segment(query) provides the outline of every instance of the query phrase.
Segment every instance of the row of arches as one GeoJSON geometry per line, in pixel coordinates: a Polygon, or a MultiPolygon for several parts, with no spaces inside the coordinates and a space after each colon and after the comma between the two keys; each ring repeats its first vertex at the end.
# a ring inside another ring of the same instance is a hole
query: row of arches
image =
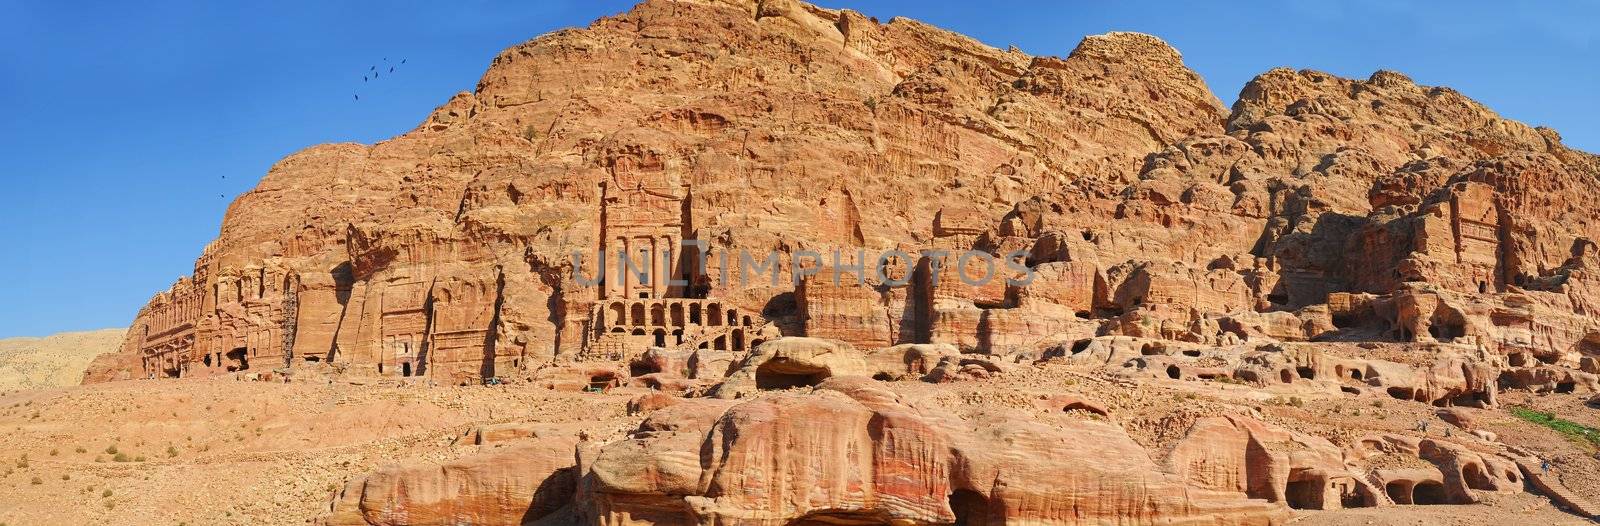
{"type": "MultiPolygon", "coordinates": [[[[649,338],[651,344],[657,347],[669,348],[682,346],[687,342],[693,343],[694,336],[685,334],[684,329],[676,328],[669,330],[665,328],[656,328],[652,330],[640,327],[630,330],[621,326],[611,328],[610,333],[628,336],[632,336],[635,340],[649,338]]],[[[694,346],[700,349],[742,351],[746,350],[746,332],[744,328],[736,328],[711,337],[702,338],[694,346]]],[[[751,342],[752,349],[759,341],[751,342]]]]}
{"type": "Polygon", "coordinates": [[[695,299],[663,300],[623,300],[611,301],[601,311],[596,325],[602,327],[673,327],[680,328],[692,325],[709,326],[736,326],[751,327],[755,319],[748,314],[742,314],[734,307],[723,308],[721,303],[695,299]]]}

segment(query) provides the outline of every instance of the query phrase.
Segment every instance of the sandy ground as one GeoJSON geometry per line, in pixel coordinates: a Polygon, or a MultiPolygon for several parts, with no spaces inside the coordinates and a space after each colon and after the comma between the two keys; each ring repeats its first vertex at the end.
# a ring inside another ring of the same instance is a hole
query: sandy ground
{"type": "MultiPolygon", "coordinates": [[[[384,464],[407,459],[445,460],[473,450],[455,443],[476,425],[500,422],[541,422],[608,441],[620,437],[643,417],[626,415],[626,401],[641,391],[620,390],[612,393],[564,393],[522,386],[458,387],[251,382],[218,377],[177,380],[121,382],[91,386],[0,393],[0,523],[8,526],[46,524],[138,524],[173,525],[306,524],[325,511],[331,493],[348,479],[361,476],[384,464]]],[[[890,384],[906,401],[923,406],[957,406],[973,402],[1024,408],[1043,395],[1071,392],[1105,404],[1136,440],[1158,453],[1201,415],[1228,413],[1248,414],[1342,444],[1373,430],[1413,434],[1416,421],[1432,419],[1435,439],[1446,426],[1426,404],[1324,391],[1280,391],[1200,381],[1138,380],[1050,366],[1027,368],[994,379],[938,385],[910,381],[890,384]],[[1289,395],[1303,399],[1300,406],[1281,403],[1289,395]]],[[[1536,494],[1488,494],[1483,505],[1417,506],[1299,513],[1293,525],[1594,524],[1561,511],[1536,494]]],[[[1498,433],[1504,441],[1550,457],[1568,486],[1600,502],[1600,462],[1586,446],[1496,410],[1473,411],[1480,427],[1498,433]]],[[[1540,397],[1510,392],[1501,398],[1504,405],[1527,405],[1585,423],[1595,424],[1596,412],[1575,395],[1540,397]]],[[[1503,446],[1457,433],[1449,439],[1479,450],[1500,451],[1503,446]]]]}
{"type": "Polygon", "coordinates": [[[569,423],[598,437],[619,436],[638,422],[624,415],[627,396],[555,392],[512,388],[280,384],[216,378],[172,381],[131,381],[93,386],[17,392],[0,397],[0,446],[5,462],[0,479],[0,522],[9,525],[78,524],[200,525],[205,524],[303,524],[325,511],[331,492],[346,480],[403,458],[448,459],[471,449],[451,445],[476,424],[515,421],[569,423]]]}

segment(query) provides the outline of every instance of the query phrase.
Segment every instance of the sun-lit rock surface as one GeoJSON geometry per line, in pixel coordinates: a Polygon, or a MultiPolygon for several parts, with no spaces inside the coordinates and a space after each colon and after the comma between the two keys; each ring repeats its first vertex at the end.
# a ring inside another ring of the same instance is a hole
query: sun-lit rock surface
{"type": "Polygon", "coordinates": [[[1280,524],[1298,510],[1474,503],[1521,493],[1524,455],[1491,434],[1430,435],[1426,424],[1360,422],[1316,428],[1313,416],[1267,418],[1262,407],[1336,407],[1497,410],[1506,391],[1572,396],[1600,391],[1598,157],[1563,147],[1556,132],[1506,120],[1461,94],[1381,70],[1365,80],[1277,68],[1250,81],[1229,110],[1161,39],[1131,32],[1088,36],[1064,59],[1002,50],[909,19],[880,20],[792,1],[653,0],[584,28],[553,32],[500,53],[473,92],[457,94],[410,132],[376,145],[319,145],[284,159],[234,205],[192,272],[140,310],[119,352],[96,360],[84,381],[229,375],[241,379],[401,384],[502,385],[600,397],[621,389],[639,427],[602,436],[549,434],[514,426],[481,429],[491,444],[443,463],[386,467],[342,487],[324,518],[329,524],[579,523],[594,524],[1280,524]],[[1148,385],[1217,399],[1192,408],[1178,397],[1158,419],[1108,399],[1148,385]],[[1028,386],[985,394],[981,388],[1019,378],[1028,386]],[[778,254],[764,273],[739,262],[778,254]],[[1062,392],[1091,379],[1101,392],[1062,392]],[[618,273],[638,267],[658,280],[618,273]]]}

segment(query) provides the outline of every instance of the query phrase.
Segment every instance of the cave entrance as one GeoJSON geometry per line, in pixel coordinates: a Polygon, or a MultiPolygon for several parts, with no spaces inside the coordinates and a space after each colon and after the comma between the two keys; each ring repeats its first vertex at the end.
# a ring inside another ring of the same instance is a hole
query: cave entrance
{"type": "Polygon", "coordinates": [[[1555,389],[1555,393],[1561,394],[1574,393],[1576,389],[1576,383],[1571,381],[1566,381],[1564,382],[1557,382],[1555,389]]]}
{"type": "Polygon", "coordinates": [[[1391,500],[1396,504],[1412,504],[1412,499],[1410,484],[1404,481],[1395,481],[1387,483],[1384,490],[1391,500]]]}
{"type": "Polygon", "coordinates": [[[1358,484],[1353,480],[1345,479],[1338,482],[1337,487],[1340,497],[1340,506],[1343,508],[1350,508],[1373,507],[1377,505],[1377,501],[1376,497],[1366,490],[1364,486],[1358,484]]]}
{"type": "Polygon", "coordinates": [[[1467,463],[1463,469],[1463,477],[1468,487],[1475,490],[1492,491],[1496,489],[1494,482],[1489,478],[1481,465],[1476,463],[1467,463]]]}
{"type": "Polygon", "coordinates": [[[1293,509],[1312,510],[1323,509],[1322,496],[1323,485],[1319,480],[1311,479],[1310,480],[1290,481],[1287,486],[1285,494],[1288,506],[1293,509]]]}
{"type": "Polygon", "coordinates": [[[773,389],[786,389],[798,387],[814,387],[832,375],[827,370],[811,367],[799,366],[784,359],[775,359],[767,361],[757,368],[755,376],[758,389],[768,390],[773,389]]]}
{"type": "Polygon", "coordinates": [[[1303,379],[1312,380],[1316,378],[1316,374],[1314,369],[1310,367],[1306,367],[1302,366],[1295,369],[1298,376],[1303,379]]]}
{"type": "Polygon", "coordinates": [[[1450,400],[1450,405],[1468,407],[1485,408],[1490,405],[1487,395],[1481,391],[1475,391],[1470,393],[1455,397],[1450,400]]]}
{"type": "Polygon", "coordinates": [[[212,362],[212,355],[209,353],[203,356],[203,364],[207,367],[211,367],[213,363],[212,362]]]}
{"type": "Polygon", "coordinates": [[[1076,341],[1070,346],[1070,353],[1074,355],[1084,352],[1092,342],[1093,340],[1085,339],[1076,341]]]}
{"type": "Polygon", "coordinates": [[[249,366],[248,362],[247,349],[243,347],[239,347],[229,351],[225,354],[227,369],[229,372],[247,370],[249,366]]]}
{"type": "Polygon", "coordinates": [[[661,371],[653,363],[640,359],[629,364],[629,377],[639,377],[659,372],[661,371]]]}
{"type": "Polygon", "coordinates": [[[1180,379],[1182,375],[1181,374],[1181,369],[1175,365],[1170,365],[1166,370],[1167,376],[1172,379],[1180,379]]]}
{"type": "Polygon", "coordinates": [[[588,391],[603,392],[619,384],[618,379],[614,374],[608,373],[597,374],[591,375],[589,379],[588,391]]]}
{"type": "Polygon", "coordinates": [[[412,376],[412,365],[409,361],[407,362],[402,362],[402,377],[408,377],[412,376]]]}
{"type": "Polygon", "coordinates": [[[1418,505],[1437,505],[1446,503],[1446,496],[1444,487],[1442,483],[1434,481],[1423,481],[1416,484],[1412,491],[1412,503],[1418,505]]]}
{"type": "Polygon", "coordinates": [[[991,514],[988,499],[976,491],[961,489],[953,492],[949,498],[949,505],[956,518],[954,524],[956,526],[987,526],[1001,523],[991,519],[991,514]]]}
{"type": "Polygon", "coordinates": [[[813,512],[788,522],[785,526],[890,526],[890,522],[881,513],[853,510],[830,510],[813,512]]]}
{"type": "Polygon", "coordinates": [[[1429,334],[1437,340],[1448,342],[1465,335],[1465,327],[1463,323],[1447,320],[1442,321],[1436,321],[1429,326],[1428,330],[1429,334]]]}

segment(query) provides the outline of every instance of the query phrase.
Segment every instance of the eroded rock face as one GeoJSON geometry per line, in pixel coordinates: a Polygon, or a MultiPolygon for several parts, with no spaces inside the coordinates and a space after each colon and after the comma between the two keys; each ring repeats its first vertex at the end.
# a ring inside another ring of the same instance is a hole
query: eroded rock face
{"type": "Polygon", "coordinates": [[[500,54],[474,91],[453,97],[415,130],[379,145],[322,145],[288,157],[231,208],[219,235],[187,276],[140,311],[121,352],[92,368],[85,381],[223,373],[331,363],[353,375],[428,376],[434,383],[471,383],[574,359],[633,360],[653,346],[668,354],[744,353],[777,336],[823,336],[870,350],[904,344],[949,344],[964,352],[1038,354],[1068,338],[1119,335],[1217,345],[1333,338],[1452,343],[1507,357],[1511,368],[1546,364],[1578,370],[1600,347],[1588,270],[1595,264],[1595,156],[1564,148],[1555,133],[1511,122],[1448,89],[1420,86],[1392,71],[1353,81],[1311,71],[1272,70],[1251,81],[1229,113],[1171,47],[1150,36],[1122,32],[1088,37],[1066,59],[1003,51],[909,20],[879,21],[798,3],[662,1],[578,29],[548,34],[500,54]],[[1024,285],[962,283],[955,257],[926,250],[1022,254],[1034,280],[1024,285]],[[741,254],[781,253],[767,273],[742,265],[741,254]],[[802,266],[845,270],[844,282],[790,272],[802,266]],[[910,258],[876,263],[891,248],[910,258]]]}
{"type": "Polygon", "coordinates": [[[555,436],[510,440],[449,462],[400,464],[379,470],[362,479],[353,480],[335,496],[332,512],[324,521],[329,525],[452,525],[456,524],[521,525],[547,518],[570,517],[577,475],[575,448],[578,441],[571,437],[555,436]]]}
{"type": "Polygon", "coordinates": [[[721,404],[676,405],[653,416],[628,439],[603,447],[584,491],[593,506],[588,524],[791,524],[802,521],[878,524],[951,524],[1137,522],[1159,517],[1170,523],[1272,524],[1282,516],[1281,508],[1234,492],[1187,489],[1179,476],[1163,472],[1118,426],[1102,422],[991,412],[974,420],[931,414],[900,403],[892,393],[874,388],[871,380],[827,380],[814,394],[790,393],[729,405],[721,404]],[[657,421],[682,422],[667,431],[657,421]]]}
{"type": "MultiPolygon", "coordinates": [[[[433,385],[516,382],[561,391],[640,390],[629,410],[655,413],[625,441],[577,445],[526,468],[530,479],[463,456],[464,468],[388,469],[345,491],[334,518],[371,524],[511,520],[515,506],[480,496],[481,488],[542,503],[534,478],[572,469],[563,490],[572,516],[597,524],[1034,523],[1272,524],[1290,507],[1322,509],[1412,501],[1469,502],[1473,491],[1511,491],[1517,480],[1505,462],[1440,444],[1387,444],[1382,454],[1407,456],[1403,468],[1361,465],[1352,450],[1233,414],[1199,419],[1170,451],[1140,448],[1101,403],[1045,398],[1051,417],[994,410],[958,417],[899,401],[866,378],[960,384],[1037,371],[1043,362],[1136,384],[1228,383],[1275,391],[1492,409],[1502,388],[1562,393],[1600,390],[1600,286],[1596,285],[1600,158],[1564,147],[1555,132],[1514,123],[1449,89],[1421,86],[1392,71],[1357,80],[1278,68],[1256,77],[1228,110],[1172,48],[1154,37],[1123,32],[1087,37],[1064,59],[999,49],[907,19],[885,21],[790,1],[652,0],[584,28],[553,32],[500,53],[472,92],[457,94],[410,132],[376,145],[320,145],[285,158],[231,207],[220,232],[186,276],[139,311],[120,352],[97,359],[84,381],[189,376],[418,377],[433,385]]],[[[511,428],[484,430],[491,443],[547,442],[511,428]]]]}

